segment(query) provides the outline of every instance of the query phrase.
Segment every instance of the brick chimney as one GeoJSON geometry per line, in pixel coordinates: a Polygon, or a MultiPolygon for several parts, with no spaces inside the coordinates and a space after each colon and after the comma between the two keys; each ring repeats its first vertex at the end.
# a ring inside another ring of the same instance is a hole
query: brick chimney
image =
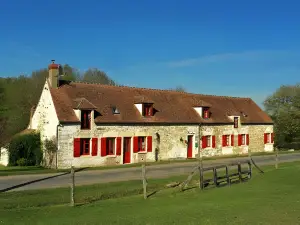
{"type": "Polygon", "coordinates": [[[51,87],[53,88],[57,88],[59,85],[59,64],[57,64],[56,65],[55,60],[51,60],[52,62],[48,67],[49,71],[49,75],[48,79],[51,87]]]}

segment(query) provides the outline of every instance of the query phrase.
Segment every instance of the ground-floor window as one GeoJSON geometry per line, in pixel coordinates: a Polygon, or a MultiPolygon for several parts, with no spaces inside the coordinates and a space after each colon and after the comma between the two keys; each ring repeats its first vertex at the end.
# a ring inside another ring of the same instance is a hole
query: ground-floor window
{"type": "Polygon", "coordinates": [[[274,143],[274,134],[272,133],[264,133],[264,142],[265,144],[270,143],[274,143]]]}
{"type": "Polygon", "coordinates": [[[115,138],[107,138],[106,141],[106,155],[115,155],[115,138]]]}
{"type": "Polygon", "coordinates": [[[234,145],[234,135],[223,135],[222,138],[222,145],[223,147],[232,146],[234,145]]]}
{"type": "Polygon", "coordinates": [[[134,137],[134,151],[135,153],[140,152],[151,152],[152,150],[152,136],[138,136],[134,137]]]}
{"type": "Polygon", "coordinates": [[[79,157],[83,155],[90,155],[90,139],[88,138],[74,138],[74,157],[79,157]]]}
{"type": "Polygon", "coordinates": [[[249,145],[249,134],[239,134],[238,137],[238,146],[247,145],[249,145]]]}
{"type": "Polygon", "coordinates": [[[202,148],[211,148],[209,147],[215,148],[215,143],[216,145],[215,141],[216,143],[215,136],[213,135],[206,135],[208,136],[203,136],[202,139],[202,148]]]}

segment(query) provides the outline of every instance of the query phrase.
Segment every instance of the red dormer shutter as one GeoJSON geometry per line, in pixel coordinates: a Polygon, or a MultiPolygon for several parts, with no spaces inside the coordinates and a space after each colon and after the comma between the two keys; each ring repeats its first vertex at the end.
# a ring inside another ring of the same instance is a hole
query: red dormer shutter
{"type": "Polygon", "coordinates": [[[249,145],[249,134],[247,134],[246,137],[246,144],[249,145]]]}
{"type": "Polygon", "coordinates": [[[231,146],[234,146],[234,135],[232,133],[231,138],[231,146]]]}
{"type": "Polygon", "coordinates": [[[80,138],[74,138],[74,144],[73,142],[74,146],[74,151],[73,156],[76,157],[80,157],[80,138]]]}
{"type": "Polygon", "coordinates": [[[216,146],[216,138],[214,134],[212,137],[212,148],[215,148],[216,146]]]}
{"type": "Polygon", "coordinates": [[[207,140],[206,136],[202,136],[202,147],[203,149],[207,147],[207,140]]]}
{"type": "Polygon", "coordinates": [[[152,152],[152,136],[148,136],[147,139],[147,152],[152,152]]]}
{"type": "Polygon", "coordinates": [[[116,149],[116,155],[121,155],[121,143],[122,145],[121,140],[122,138],[121,137],[117,137],[116,140],[117,144],[116,149]]]}
{"type": "Polygon", "coordinates": [[[96,138],[92,138],[92,156],[96,156],[97,154],[97,149],[98,139],[96,138]]]}

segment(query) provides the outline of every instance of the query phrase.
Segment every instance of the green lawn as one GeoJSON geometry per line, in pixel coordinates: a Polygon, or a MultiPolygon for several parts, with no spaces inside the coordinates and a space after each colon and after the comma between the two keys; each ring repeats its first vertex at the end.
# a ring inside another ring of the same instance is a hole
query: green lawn
{"type": "MultiPolygon", "coordinates": [[[[300,181],[300,162],[280,164],[278,171],[272,166],[263,167],[265,174],[254,173],[253,178],[247,182],[221,188],[217,188],[201,191],[196,188],[180,193],[177,188],[163,189],[146,200],[135,193],[141,193],[141,182],[137,181],[96,185],[76,188],[76,202],[91,202],[87,204],[83,204],[73,208],[67,205],[69,197],[68,189],[45,190],[4,193],[0,194],[0,224],[123,224],[231,224],[300,224],[300,193],[299,189],[300,181]],[[98,199],[112,198],[107,200],[98,199]]],[[[149,180],[150,188],[154,190],[159,190],[167,183],[171,181],[182,181],[183,176],[156,180],[149,180]]]]}
{"type": "MultiPolygon", "coordinates": [[[[71,170],[67,169],[58,169],[60,170],[53,169],[49,169],[38,166],[19,167],[17,166],[9,167],[5,167],[0,165],[0,176],[22,175],[27,174],[40,174],[49,173],[68,172],[71,170]]],[[[141,166],[140,162],[135,164],[119,165],[116,166],[94,167],[85,168],[85,170],[105,170],[112,169],[121,168],[140,167],[141,166]]],[[[166,161],[152,162],[148,162],[147,165],[154,165],[163,164],[178,163],[194,161],[198,160],[196,159],[185,159],[181,160],[174,160],[166,161]]],[[[204,157],[203,160],[211,160],[227,158],[231,158],[244,157],[248,155],[224,155],[226,156],[204,157]]],[[[265,152],[257,152],[252,154],[253,156],[266,155],[273,155],[276,153],[272,152],[273,153],[265,152]]],[[[293,152],[285,151],[279,151],[279,154],[288,154],[299,153],[300,151],[298,150],[293,152]]]]}

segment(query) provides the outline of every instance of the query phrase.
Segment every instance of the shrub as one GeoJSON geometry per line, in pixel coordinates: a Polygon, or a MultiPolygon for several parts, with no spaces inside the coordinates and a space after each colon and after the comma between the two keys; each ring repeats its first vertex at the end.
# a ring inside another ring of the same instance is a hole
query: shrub
{"type": "Polygon", "coordinates": [[[28,134],[18,135],[13,138],[9,145],[9,150],[8,148],[9,156],[9,165],[12,166],[27,166],[40,165],[42,158],[42,152],[41,147],[40,134],[38,133],[32,133],[28,134]]]}

